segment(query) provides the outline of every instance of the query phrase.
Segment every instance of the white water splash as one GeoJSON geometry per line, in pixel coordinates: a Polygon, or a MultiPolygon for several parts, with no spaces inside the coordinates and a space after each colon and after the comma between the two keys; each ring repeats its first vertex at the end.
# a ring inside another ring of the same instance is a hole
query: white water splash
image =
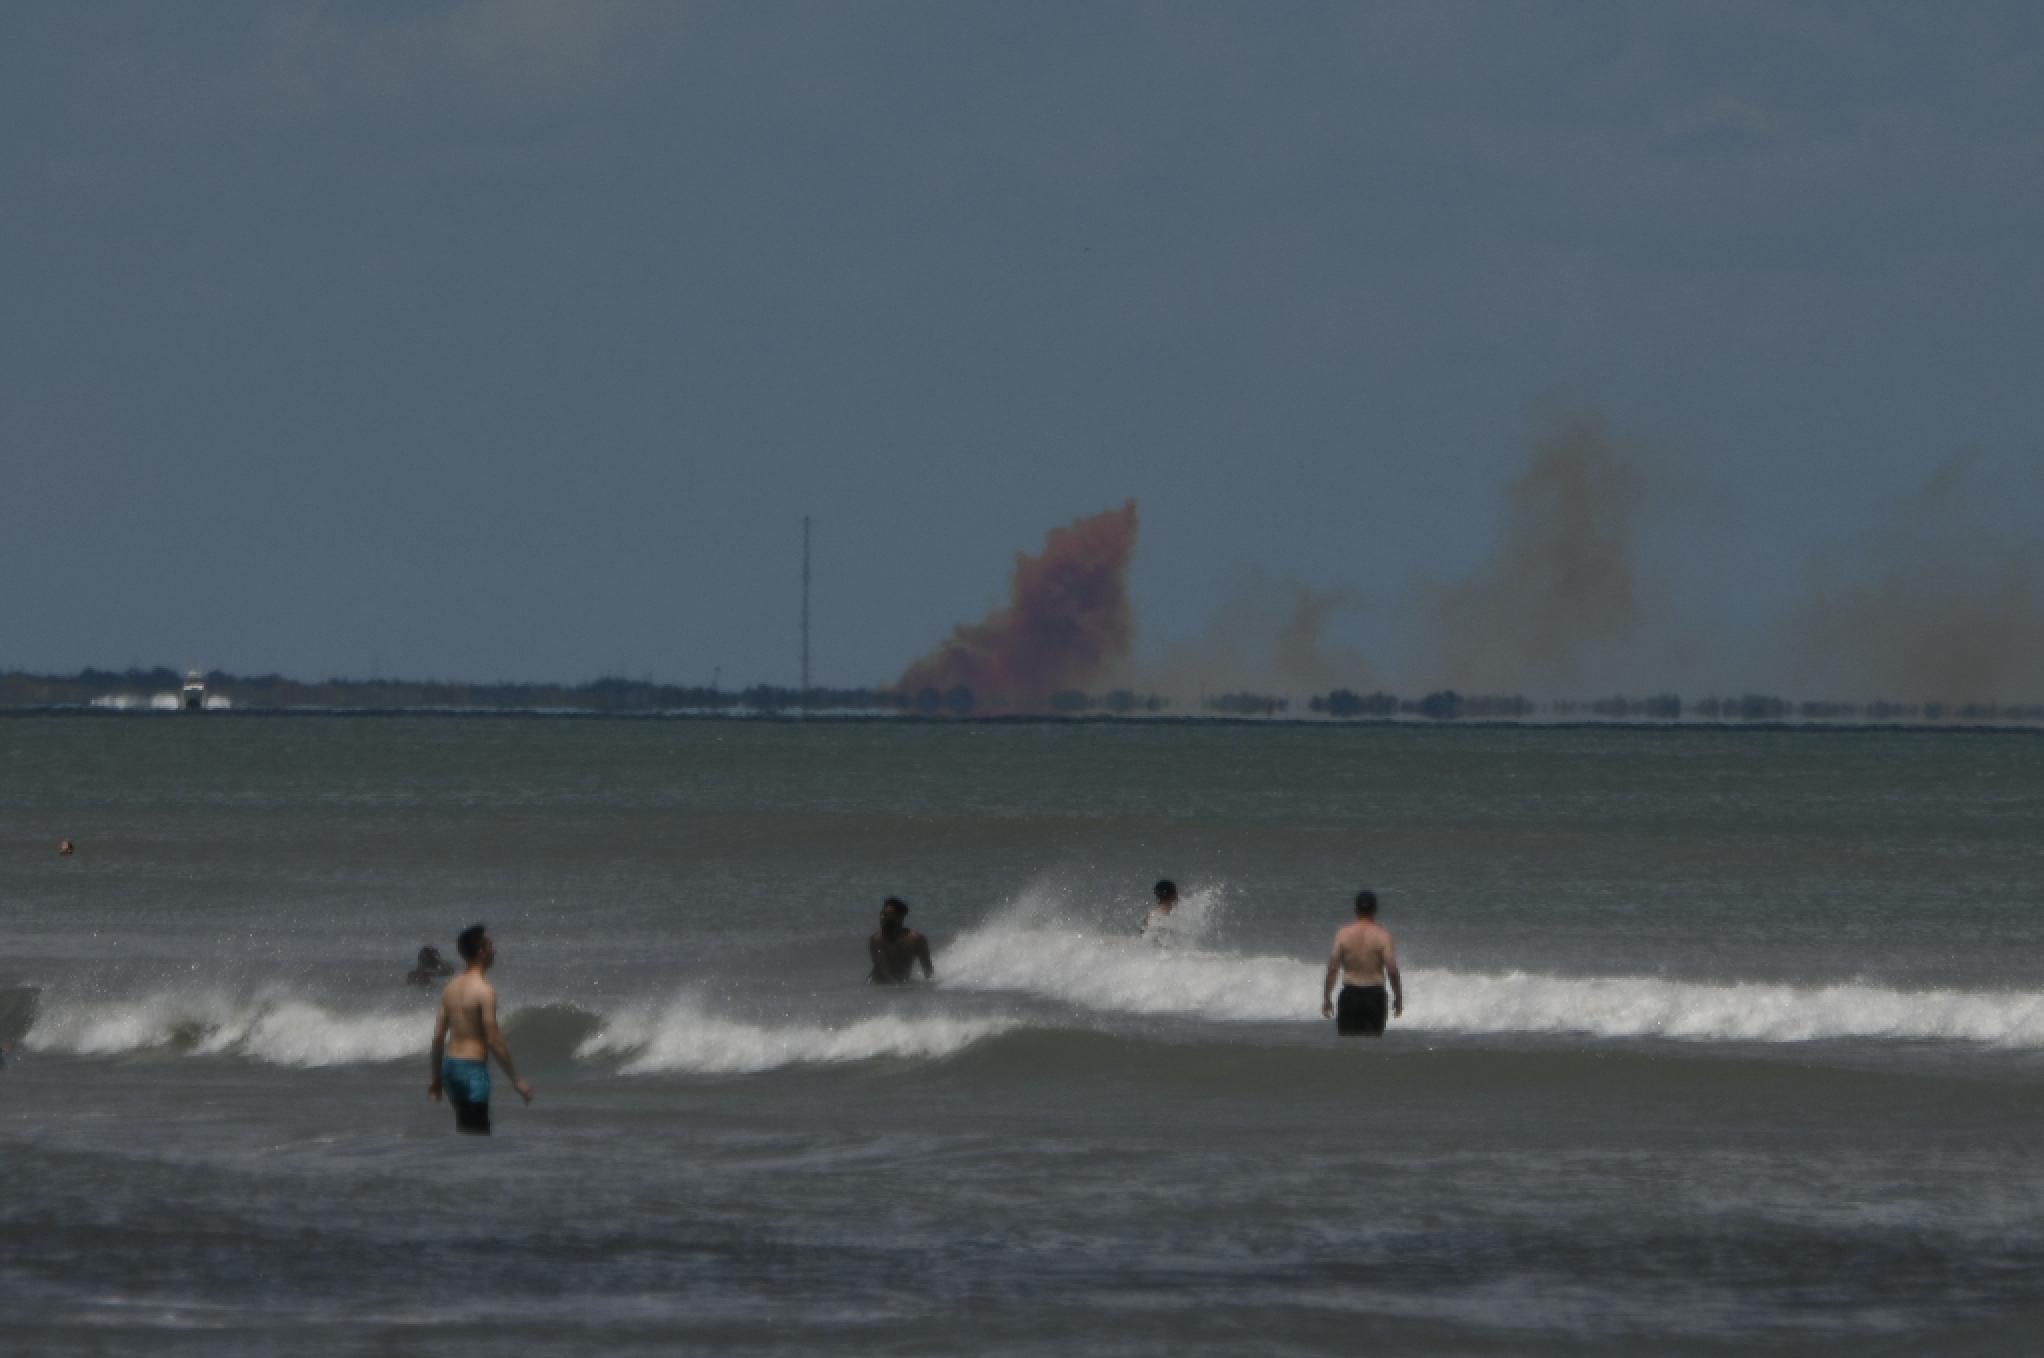
{"type": "Polygon", "coordinates": [[[133,999],[46,1004],[22,1043],[26,1050],[103,1057],[177,1046],[199,1055],[236,1055],[270,1064],[303,1068],[395,1060],[427,1053],[431,1036],[430,1012],[346,1012],[282,993],[251,998],[214,991],[165,991],[133,999]]]}
{"type": "Polygon", "coordinates": [[[664,1007],[629,1010],[609,1020],[577,1049],[576,1057],[626,1057],[619,1070],[626,1075],[665,1072],[705,1073],[752,1073],[801,1064],[845,1063],[892,1057],[930,1059],[948,1056],[1015,1026],[1010,1020],[960,1019],[925,1013],[875,1016],[834,1026],[815,1024],[759,1025],[713,1015],[692,1000],[680,1000],[664,1007]]]}
{"type": "MultiPolygon", "coordinates": [[[[1854,1038],[1961,1041],[2015,1047],[2044,1047],[2044,994],[2029,992],[1908,991],[1872,985],[1711,984],[1640,977],[1590,978],[1406,969],[1407,1005],[1397,1025],[1418,1030],[1477,1034],[1576,1033],[1612,1038],[1656,1037],[1700,1041],[1794,1042],[1854,1038]]],[[[1139,1015],[1184,1014],[1212,1021],[1319,1022],[1323,963],[1286,958],[1234,955],[1191,947],[1157,948],[1140,939],[1002,921],[960,937],[940,957],[947,989],[1017,992],[1048,998],[1097,1012],[1139,1015]]]]}

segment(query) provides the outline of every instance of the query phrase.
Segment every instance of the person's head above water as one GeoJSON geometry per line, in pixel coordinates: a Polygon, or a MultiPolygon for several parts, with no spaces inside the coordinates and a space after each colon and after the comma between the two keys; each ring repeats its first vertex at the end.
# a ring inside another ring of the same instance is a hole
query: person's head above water
{"type": "Polygon", "coordinates": [[[894,934],[905,927],[905,920],[909,910],[908,904],[897,897],[888,897],[883,903],[881,914],[881,924],[884,931],[894,934]]]}
{"type": "Polygon", "coordinates": [[[436,947],[429,945],[422,946],[417,955],[417,965],[423,968],[443,965],[443,960],[436,947]]]}
{"type": "Polygon", "coordinates": [[[60,841],[58,852],[63,856],[72,856],[75,852],[75,847],[72,841],[65,839],[60,841]]]}
{"type": "Polygon", "coordinates": [[[1360,918],[1374,918],[1377,912],[1378,904],[1376,893],[1368,888],[1357,892],[1354,903],[1356,915],[1360,918]]]}
{"type": "Polygon", "coordinates": [[[494,945],[488,934],[486,924],[477,923],[462,931],[457,938],[457,950],[465,962],[475,965],[479,960],[486,964],[494,958],[494,945]]]}
{"type": "Polygon", "coordinates": [[[1166,879],[1157,881],[1153,889],[1156,900],[1161,904],[1174,906],[1178,899],[1178,889],[1173,881],[1166,879]]]}

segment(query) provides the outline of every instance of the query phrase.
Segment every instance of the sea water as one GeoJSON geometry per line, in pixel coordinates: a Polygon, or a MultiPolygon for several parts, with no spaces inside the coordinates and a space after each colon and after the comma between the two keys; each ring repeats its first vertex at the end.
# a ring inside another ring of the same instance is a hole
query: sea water
{"type": "Polygon", "coordinates": [[[2024,734],[1128,724],[950,724],[128,713],[0,719],[0,1106],[0,1348],[29,1353],[415,1352],[1070,1353],[2031,1352],[2044,1315],[2044,739],[2024,734]],[[507,1039],[539,1097],[527,1108],[499,1075],[493,1140],[462,1139],[426,1093],[433,994],[403,984],[415,952],[481,920],[492,928],[507,1039]],[[1399,943],[1408,1005],[1382,1042],[1338,1040],[1318,1011],[1327,943],[1366,884],[1399,943]],[[891,893],[932,941],[938,980],[898,991],[865,986],[865,940],[891,893]],[[1138,934],[1156,878],[1186,893],[1167,928],[1138,934]]]}

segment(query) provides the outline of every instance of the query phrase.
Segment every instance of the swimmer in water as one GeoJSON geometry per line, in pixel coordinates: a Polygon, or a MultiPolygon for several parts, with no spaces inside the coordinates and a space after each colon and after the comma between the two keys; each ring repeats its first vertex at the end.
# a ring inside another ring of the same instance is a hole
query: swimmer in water
{"type": "Polygon", "coordinates": [[[1386,1024],[1386,979],[1390,989],[1390,1015],[1402,1016],[1402,982],[1392,936],[1376,922],[1378,904],[1375,892],[1365,889],[1355,897],[1356,920],[1337,932],[1324,978],[1322,1017],[1337,1016],[1337,1031],[1340,1036],[1382,1037],[1386,1024]],[[1332,992],[1337,974],[1343,979],[1338,1016],[1332,992]]]}
{"type": "Polygon", "coordinates": [[[498,1023],[496,993],[486,976],[497,954],[485,926],[479,923],[463,931],[457,940],[457,950],[468,965],[464,972],[446,985],[440,1001],[431,1045],[429,1098],[440,1101],[444,1087],[455,1113],[457,1132],[490,1136],[489,1096],[491,1084],[487,1061],[493,1055],[525,1102],[530,1105],[535,1095],[529,1083],[519,1077],[498,1023]]]}
{"type": "Polygon", "coordinates": [[[60,840],[58,851],[61,856],[73,856],[75,853],[75,846],[72,841],[68,839],[60,840]]]}
{"type": "Polygon", "coordinates": [[[1140,935],[1148,936],[1153,928],[1165,924],[1179,903],[1179,894],[1175,883],[1168,879],[1158,881],[1153,888],[1155,903],[1147,913],[1139,930],[1140,935]]]}
{"type": "Polygon", "coordinates": [[[454,974],[454,969],[431,944],[421,948],[418,954],[415,967],[406,974],[407,984],[423,987],[430,986],[438,980],[454,974]]]}
{"type": "Polygon", "coordinates": [[[907,927],[905,921],[909,906],[898,898],[890,897],[883,904],[879,930],[869,938],[869,957],[872,964],[868,983],[893,985],[910,983],[915,965],[920,964],[925,979],[935,979],[928,941],[920,933],[907,927]]]}

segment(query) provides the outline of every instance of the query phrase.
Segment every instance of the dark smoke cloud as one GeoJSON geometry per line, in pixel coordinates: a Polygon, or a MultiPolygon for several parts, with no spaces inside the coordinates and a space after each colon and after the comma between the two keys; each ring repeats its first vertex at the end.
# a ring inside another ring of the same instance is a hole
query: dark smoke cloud
{"type": "Polygon", "coordinates": [[[902,690],[969,688],[982,700],[999,700],[1011,707],[1040,707],[1057,690],[1089,687],[1127,655],[1134,632],[1125,575],[1139,527],[1133,499],[1119,509],[1106,511],[1051,531],[1040,555],[1019,554],[1010,581],[1010,602],[978,623],[960,626],[932,654],[910,666],[897,683],[902,690]]]}
{"type": "Polygon", "coordinates": [[[1915,493],[1905,498],[1866,541],[1817,562],[1808,594],[1795,611],[1788,626],[1796,680],[1808,692],[1849,700],[2036,702],[2044,695],[2044,548],[1996,534],[1978,511],[1973,458],[1962,455],[1944,461],[1915,493]]]}
{"type": "Polygon", "coordinates": [[[1491,558],[1470,578],[1434,593],[1427,622],[1427,658],[1422,667],[1430,682],[1469,691],[1552,693],[1606,680],[1592,662],[1610,662],[1641,628],[1643,592],[1637,558],[1644,480],[1633,450],[1613,438],[1599,414],[1581,412],[1568,418],[1537,444],[1529,467],[1510,488],[1500,542],[1491,558]]]}
{"type": "Polygon", "coordinates": [[[1361,652],[1328,639],[1328,628],[1338,617],[1361,611],[1362,596],[1351,587],[1318,589],[1293,581],[1274,582],[1256,574],[1244,579],[1199,639],[1167,648],[1160,662],[1147,663],[1129,675],[1132,686],[1168,695],[1183,706],[1202,696],[1244,691],[1293,698],[1345,687],[1368,691],[1379,683],[1375,671],[1361,652]]]}

